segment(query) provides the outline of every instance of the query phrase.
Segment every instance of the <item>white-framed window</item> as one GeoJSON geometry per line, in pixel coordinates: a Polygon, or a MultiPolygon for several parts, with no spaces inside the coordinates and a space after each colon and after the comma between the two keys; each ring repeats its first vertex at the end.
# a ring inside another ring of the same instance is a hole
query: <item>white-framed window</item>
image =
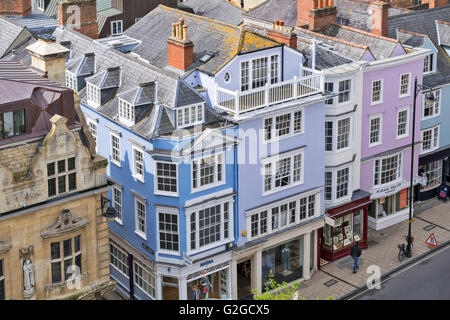
{"type": "Polygon", "coordinates": [[[135,197],[135,233],[137,234],[144,239],[146,239],[146,206],[145,201],[137,197],[135,197]]]}
{"type": "Polygon", "coordinates": [[[135,285],[147,294],[153,299],[155,298],[155,287],[156,289],[155,280],[155,275],[144,267],[144,264],[142,264],[136,260],[134,262],[134,281],[135,285]]]}
{"type": "Polygon", "coordinates": [[[251,89],[253,89],[265,86],[267,82],[268,83],[273,84],[278,82],[280,78],[279,61],[279,55],[275,54],[268,57],[263,57],[251,60],[241,62],[241,80],[240,78],[241,91],[245,91],[251,89]]]}
{"type": "Polygon", "coordinates": [[[111,135],[111,162],[118,166],[121,166],[120,144],[120,137],[114,133],[111,132],[110,137],[111,135]]]}
{"type": "Polygon", "coordinates": [[[70,157],[70,158],[53,161],[47,163],[47,170],[48,192],[48,197],[51,197],[73,191],[77,189],[76,164],[75,157],[70,157]]]}
{"type": "Polygon", "coordinates": [[[352,116],[346,116],[344,117],[340,117],[332,121],[325,121],[325,150],[329,152],[332,151],[341,151],[351,147],[352,141],[352,116]]]}
{"type": "Polygon", "coordinates": [[[338,99],[338,103],[343,103],[350,100],[351,96],[351,81],[349,78],[348,80],[344,80],[339,82],[339,87],[338,85],[339,90],[338,99]]]}
{"type": "Polygon", "coordinates": [[[88,104],[95,108],[100,106],[101,104],[101,99],[100,88],[99,88],[92,84],[88,82],[86,82],[86,86],[87,100],[88,104]]]}
{"type": "Polygon", "coordinates": [[[158,227],[158,235],[159,251],[163,253],[175,254],[179,254],[179,219],[178,210],[173,208],[169,208],[157,207],[158,227]]]}
{"type": "Polygon", "coordinates": [[[264,119],[264,140],[265,142],[282,138],[289,137],[299,134],[304,133],[304,109],[303,109],[292,112],[274,116],[264,119]]]}
{"type": "Polygon", "coordinates": [[[325,171],[325,201],[335,201],[352,196],[351,181],[351,166],[347,166],[331,170],[325,171]]]}
{"type": "Polygon", "coordinates": [[[45,0],[36,0],[36,4],[37,8],[41,10],[45,10],[45,0]]]}
{"type": "Polygon", "coordinates": [[[374,185],[379,186],[377,185],[382,185],[390,183],[401,179],[402,174],[401,171],[402,167],[401,166],[401,159],[402,155],[400,153],[393,156],[390,156],[374,160],[374,185]]]}
{"type": "Polygon", "coordinates": [[[203,122],[204,114],[203,116],[204,111],[203,104],[198,104],[200,105],[194,105],[183,107],[181,107],[177,109],[177,128],[181,128],[198,124],[200,124],[203,122]]]}
{"type": "Polygon", "coordinates": [[[195,192],[199,191],[220,185],[225,183],[225,158],[223,153],[216,153],[216,154],[205,157],[192,160],[191,163],[192,191],[195,192]]]}
{"type": "Polygon", "coordinates": [[[71,89],[77,92],[77,76],[73,73],[67,70],[66,69],[65,78],[65,83],[66,87],[71,89]]]}
{"type": "Polygon", "coordinates": [[[411,73],[405,73],[400,75],[400,84],[399,97],[406,97],[410,95],[410,91],[411,83],[410,78],[411,80],[411,73]]]}
{"type": "Polygon", "coordinates": [[[121,20],[117,20],[115,21],[111,21],[111,35],[118,35],[123,33],[123,21],[121,20]]]}
{"type": "Polygon", "coordinates": [[[437,116],[440,114],[440,103],[441,89],[439,89],[432,92],[435,100],[432,104],[429,104],[425,103],[425,95],[422,96],[423,106],[423,119],[430,118],[437,116]]]}
{"type": "Polygon", "coordinates": [[[436,149],[439,147],[439,125],[434,127],[423,130],[421,130],[422,138],[422,144],[421,153],[425,153],[436,149]]]}
{"type": "Polygon", "coordinates": [[[298,196],[280,202],[274,203],[256,210],[253,210],[247,213],[247,230],[249,230],[248,237],[251,240],[276,232],[283,229],[300,223],[314,217],[319,211],[320,201],[318,201],[320,198],[319,194],[312,194],[300,197],[298,196]]]}
{"type": "Polygon", "coordinates": [[[397,114],[397,131],[396,129],[397,135],[397,139],[407,137],[409,134],[409,106],[405,106],[398,109],[397,114]]]}
{"type": "Polygon", "coordinates": [[[134,106],[130,103],[124,100],[119,98],[119,121],[123,123],[128,126],[133,126],[135,123],[135,110],[134,106]]]}
{"type": "Polygon", "coordinates": [[[122,189],[121,189],[117,187],[113,187],[112,190],[112,204],[113,208],[117,211],[118,216],[114,219],[119,223],[121,224],[123,223],[122,212],[122,189]]]}
{"type": "Polygon", "coordinates": [[[178,195],[177,178],[177,165],[176,163],[161,161],[155,161],[155,170],[156,174],[155,181],[155,194],[174,196],[178,195]]]}
{"type": "Polygon", "coordinates": [[[210,248],[233,240],[233,201],[230,199],[225,199],[213,204],[207,203],[200,207],[187,211],[187,221],[186,225],[188,230],[189,240],[189,252],[192,253],[208,249],[210,248]]]}
{"type": "Polygon", "coordinates": [[[438,186],[442,183],[442,166],[443,162],[442,160],[438,160],[437,161],[429,162],[420,167],[423,171],[423,173],[426,177],[427,179],[426,186],[421,187],[421,191],[432,189],[438,186]]]}
{"type": "Polygon", "coordinates": [[[370,116],[369,127],[369,146],[373,146],[378,145],[382,143],[382,115],[380,114],[375,114],[377,115],[372,115],[370,116]]]}
{"type": "Polygon", "coordinates": [[[135,146],[132,147],[133,155],[133,177],[142,182],[144,182],[144,155],[143,151],[135,146]]]}
{"type": "Polygon", "coordinates": [[[377,80],[372,81],[371,101],[371,103],[372,105],[380,103],[384,102],[383,101],[383,80],[381,79],[377,80]]]}
{"type": "MultiPolygon", "coordinates": [[[[325,91],[332,93],[334,92],[334,83],[332,82],[325,82],[325,88],[324,86],[325,91]]],[[[327,100],[326,99],[325,104],[330,105],[334,104],[334,98],[331,98],[327,100]]]]}
{"type": "Polygon", "coordinates": [[[92,136],[95,143],[95,151],[98,152],[98,146],[97,142],[98,134],[98,129],[97,122],[93,120],[88,119],[87,121],[89,130],[92,136]]]}
{"type": "Polygon", "coordinates": [[[113,266],[127,278],[128,278],[129,273],[128,260],[128,254],[117,245],[114,241],[110,240],[110,264],[113,266]]]}
{"type": "Polygon", "coordinates": [[[434,71],[434,62],[435,58],[433,53],[431,54],[426,56],[424,60],[424,65],[423,72],[424,74],[429,73],[434,71]]]}
{"type": "Polygon", "coordinates": [[[304,177],[304,149],[300,150],[297,150],[284,154],[277,155],[263,160],[262,162],[264,170],[263,183],[263,195],[269,194],[303,183],[304,177]]]}

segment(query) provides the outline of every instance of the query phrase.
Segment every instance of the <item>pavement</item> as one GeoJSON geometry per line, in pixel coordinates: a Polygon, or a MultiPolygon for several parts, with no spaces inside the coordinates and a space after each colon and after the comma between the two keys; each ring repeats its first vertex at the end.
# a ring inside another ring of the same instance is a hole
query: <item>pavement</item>
{"type": "Polygon", "coordinates": [[[367,267],[372,266],[378,267],[382,277],[411,263],[411,260],[426,255],[432,249],[424,242],[433,232],[439,245],[450,241],[450,201],[444,202],[437,199],[432,199],[421,203],[414,203],[414,220],[412,224],[412,234],[414,238],[413,258],[406,258],[399,263],[397,244],[404,243],[408,230],[408,220],[404,221],[382,230],[376,231],[369,228],[368,233],[368,248],[363,250],[360,260],[359,270],[356,274],[352,273],[353,260],[348,256],[324,265],[319,271],[314,272],[310,280],[301,282],[299,289],[299,296],[308,300],[322,300],[331,297],[335,299],[343,298],[358,289],[367,288],[367,281],[373,271],[367,274],[367,267]]]}

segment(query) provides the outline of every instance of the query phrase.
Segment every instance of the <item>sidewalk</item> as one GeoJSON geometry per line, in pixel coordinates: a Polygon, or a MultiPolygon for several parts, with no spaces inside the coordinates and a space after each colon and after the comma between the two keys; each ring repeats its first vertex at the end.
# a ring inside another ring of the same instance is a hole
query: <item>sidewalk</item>
{"type": "MultiPolygon", "coordinates": [[[[366,273],[367,267],[371,265],[380,266],[381,276],[411,260],[407,258],[401,263],[397,259],[398,251],[397,244],[406,242],[403,236],[406,236],[408,231],[408,220],[378,231],[368,229],[368,249],[363,250],[360,260],[360,267],[358,273],[352,274],[353,260],[348,256],[329,263],[313,274],[310,280],[301,283],[299,289],[299,295],[307,300],[324,299],[331,296],[336,300],[358,288],[364,287],[370,274],[366,273]],[[334,279],[335,283],[330,286],[324,284],[334,279]]],[[[438,245],[450,240],[450,201],[444,202],[435,199],[414,205],[414,220],[412,224],[412,234],[414,238],[413,258],[430,251],[429,247],[424,243],[432,232],[436,237],[438,245]]]]}

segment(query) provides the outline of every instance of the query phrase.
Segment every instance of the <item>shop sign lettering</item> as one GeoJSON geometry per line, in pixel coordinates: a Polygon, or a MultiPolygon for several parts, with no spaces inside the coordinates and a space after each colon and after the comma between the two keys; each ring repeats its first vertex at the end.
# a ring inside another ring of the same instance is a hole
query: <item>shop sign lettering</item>
{"type": "Polygon", "coordinates": [[[402,184],[403,183],[399,182],[392,185],[386,187],[382,187],[378,189],[373,190],[373,196],[377,196],[388,195],[394,193],[398,191],[402,188],[402,184]]]}
{"type": "Polygon", "coordinates": [[[213,259],[210,259],[206,260],[200,263],[200,267],[203,267],[214,262],[214,261],[213,259]]]}

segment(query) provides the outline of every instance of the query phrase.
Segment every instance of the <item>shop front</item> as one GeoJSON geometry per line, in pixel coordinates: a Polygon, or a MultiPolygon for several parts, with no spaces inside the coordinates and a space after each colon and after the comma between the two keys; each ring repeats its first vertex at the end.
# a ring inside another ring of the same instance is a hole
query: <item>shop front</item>
{"type": "Polygon", "coordinates": [[[400,222],[409,218],[409,182],[399,182],[383,188],[374,189],[371,196],[372,201],[369,205],[368,210],[368,226],[375,230],[380,230],[400,222]]]}
{"type": "Polygon", "coordinates": [[[415,201],[424,201],[436,197],[438,193],[439,187],[442,184],[450,185],[450,163],[449,159],[450,153],[450,148],[430,154],[428,154],[419,158],[419,174],[423,179],[423,185],[417,186],[415,201]]]}
{"type": "Polygon", "coordinates": [[[325,226],[319,231],[319,235],[321,251],[321,258],[329,261],[333,261],[349,254],[353,244],[358,241],[361,248],[367,248],[368,209],[370,201],[370,194],[359,190],[357,194],[360,197],[356,200],[354,196],[352,202],[338,207],[332,208],[326,210],[325,226]]]}

